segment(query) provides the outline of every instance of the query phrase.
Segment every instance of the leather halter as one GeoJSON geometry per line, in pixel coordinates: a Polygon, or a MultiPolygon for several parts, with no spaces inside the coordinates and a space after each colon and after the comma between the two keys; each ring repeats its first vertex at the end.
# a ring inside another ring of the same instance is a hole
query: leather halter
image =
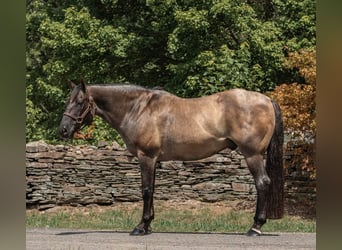
{"type": "Polygon", "coordinates": [[[86,98],[88,99],[88,103],[87,107],[79,116],[75,116],[68,112],[65,112],[62,114],[71,118],[80,126],[81,126],[85,117],[90,113],[93,119],[95,115],[96,106],[95,106],[93,101],[91,97],[90,99],[86,98]]]}

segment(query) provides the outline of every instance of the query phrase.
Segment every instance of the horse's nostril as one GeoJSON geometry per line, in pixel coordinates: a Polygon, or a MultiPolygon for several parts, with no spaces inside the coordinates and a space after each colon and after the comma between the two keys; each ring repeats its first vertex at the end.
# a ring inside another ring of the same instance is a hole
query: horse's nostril
{"type": "Polygon", "coordinates": [[[67,135],[68,131],[66,127],[64,126],[62,129],[62,133],[63,135],[67,135]]]}

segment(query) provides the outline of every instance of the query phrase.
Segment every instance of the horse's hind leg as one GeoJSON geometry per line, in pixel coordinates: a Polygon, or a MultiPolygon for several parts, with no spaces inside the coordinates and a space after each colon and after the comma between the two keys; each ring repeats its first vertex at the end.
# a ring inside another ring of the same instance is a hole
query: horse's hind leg
{"type": "Polygon", "coordinates": [[[153,231],[150,226],[151,221],[154,219],[154,213],[153,198],[155,179],[155,172],[156,158],[151,158],[142,154],[141,153],[138,157],[140,165],[141,171],[142,185],[143,207],[143,213],[142,218],[140,222],[134,229],[130,234],[134,236],[139,235],[144,235],[149,234],[153,231]]]}
{"type": "Polygon", "coordinates": [[[257,192],[257,199],[256,210],[254,218],[254,223],[251,229],[247,233],[248,236],[257,236],[261,235],[261,229],[262,225],[266,223],[266,203],[270,181],[270,179],[267,174],[264,164],[262,155],[255,155],[250,157],[246,157],[248,167],[254,178],[257,192]]]}

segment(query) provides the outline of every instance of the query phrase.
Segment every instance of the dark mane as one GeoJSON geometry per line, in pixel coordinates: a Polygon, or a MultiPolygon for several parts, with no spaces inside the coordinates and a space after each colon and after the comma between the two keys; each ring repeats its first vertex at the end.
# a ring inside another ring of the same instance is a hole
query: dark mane
{"type": "Polygon", "coordinates": [[[160,94],[171,94],[163,89],[162,87],[158,86],[150,88],[151,87],[146,87],[133,84],[125,83],[104,83],[100,84],[93,84],[89,86],[100,87],[109,88],[120,89],[121,91],[128,92],[134,91],[139,92],[143,91],[143,92],[147,91],[148,92],[154,92],[160,94]]]}
{"type": "Polygon", "coordinates": [[[147,90],[149,89],[138,85],[137,85],[126,83],[102,83],[100,84],[94,84],[90,86],[94,86],[98,87],[115,88],[125,88],[133,90],[147,90]]]}

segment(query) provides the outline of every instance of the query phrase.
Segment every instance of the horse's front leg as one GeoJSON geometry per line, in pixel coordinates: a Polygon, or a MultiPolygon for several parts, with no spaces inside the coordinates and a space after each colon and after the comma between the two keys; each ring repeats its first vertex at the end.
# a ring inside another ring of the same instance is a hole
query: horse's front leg
{"type": "Polygon", "coordinates": [[[155,173],[156,157],[154,158],[149,157],[142,153],[138,154],[138,158],[140,165],[141,170],[142,186],[143,208],[143,213],[142,218],[140,222],[134,229],[130,234],[134,236],[139,235],[143,235],[150,234],[152,231],[150,224],[154,217],[153,197],[154,189],[155,177],[155,173]]]}

